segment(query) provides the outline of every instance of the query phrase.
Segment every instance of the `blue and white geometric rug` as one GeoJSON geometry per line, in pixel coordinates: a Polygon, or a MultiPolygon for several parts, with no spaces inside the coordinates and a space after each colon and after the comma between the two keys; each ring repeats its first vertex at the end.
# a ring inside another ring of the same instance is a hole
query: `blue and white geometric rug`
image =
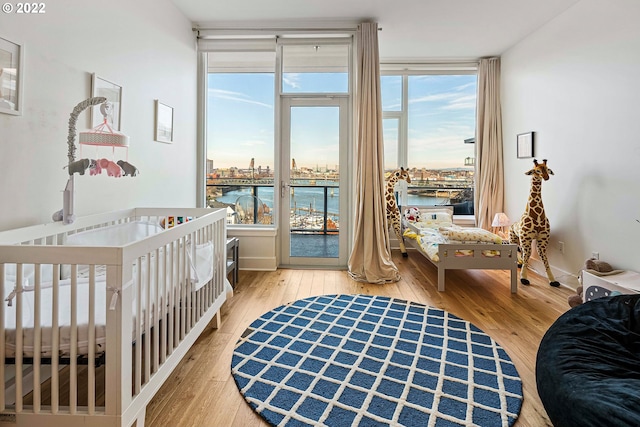
{"type": "Polygon", "coordinates": [[[273,426],[425,426],[442,427],[465,426],[511,426],[519,415],[523,398],[521,380],[515,367],[506,353],[493,339],[472,324],[444,311],[416,303],[386,297],[362,295],[327,295],[298,300],[269,311],[253,322],[236,345],[232,360],[232,374],[239,389],[253,409],[273,426]]]}

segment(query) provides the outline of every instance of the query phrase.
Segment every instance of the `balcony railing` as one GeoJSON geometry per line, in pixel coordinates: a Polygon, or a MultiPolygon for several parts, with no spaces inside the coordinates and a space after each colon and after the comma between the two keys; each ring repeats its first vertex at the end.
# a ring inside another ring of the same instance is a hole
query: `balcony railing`
{"type": "MultiPolygon", "coordinates": [[[[290,188],[291,193],[290,216],[290,229],[292,233],[301,234],[339,234],[339,190],[337,185],[297,184],[291,183],[290,188]]],[[[273,212],[274,186],[262,184],[246,184],[241,185],[233,184],[207,184],[207,204],[211,207],[219,207],[226,206],[232,210],[228,217],[228,222],[232,224],[274,224],[273,212]]]]}
{"type": "MultiPolygon", "coordinates": [[[[291,201],[289,208],[291,232],[299,234],[338,234],[340,229],[339,204],[339,189],[336,182],[317,184],[305,182],[306,183],[292,183],[290,187],[291,201]]],[[[275,223],[273,210],[274,190],[273,181],[265,182],[230,184],[225,183],[207,184],[207,202],[209,207],[230,207],[228,219],[231,224],[252,224],[269,225],[275,223]]],[[[456,215],[474,215],[474,193],[473,184],[435,183],[418,182],[408,186],[409,205],[445,205],[452,206],[456,215]],[[434,203],[434,198],[442,200],[434,203]]]]}

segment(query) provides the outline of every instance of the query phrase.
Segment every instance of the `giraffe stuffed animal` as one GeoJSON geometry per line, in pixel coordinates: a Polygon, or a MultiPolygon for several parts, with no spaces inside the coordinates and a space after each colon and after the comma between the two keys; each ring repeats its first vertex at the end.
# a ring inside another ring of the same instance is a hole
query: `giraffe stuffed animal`
{"type": "Polygon", "coordinates": [[[541,195],[542,180],[548,180],[550,175],[554,174],[552,170],[547,167],[547,158],[541,163],[534,159],[534,168],[524,173],[531,176],[531,187],[529,196],[525,211],[518,222],[513,223],[509,230],[509,241],[518,245],[522,252],[522,264],[520,280],[523,285],[527,285],[530,283],[527,277],[527,269],[532,247],[533,240],[536,240],[536,246],[539,255],[544,264],[550,285],[555,287],[559,286],[559,282],[556,281],[550,269],[546,253],[547,248],[550,236],[550,228],[548,218],[546,217],[541,195]]]}
{"type": "Polygon", "coordinates": [[[399,243],[401,252],[403,257],[407,257],[408,255],[404,244],[402,232],[400,213],[396,200],[394,190],[395,184],[400,180],[404,180],[408,183],[412,183],[407,170],[402,167],[401,168],[392,172],[387,181],[385,193],[386,215],[388,226],[392,226],[393,228],[399,243]]]}

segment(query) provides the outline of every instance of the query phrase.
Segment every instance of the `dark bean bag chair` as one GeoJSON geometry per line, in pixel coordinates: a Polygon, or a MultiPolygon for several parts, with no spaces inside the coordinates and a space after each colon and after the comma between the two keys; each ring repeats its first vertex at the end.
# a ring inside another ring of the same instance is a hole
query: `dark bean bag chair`
{"type": "Polygon", "coordinates": [[[551,326],[544,336],[537,354],[536,375],[538,393],[550,419],[555,427],[605,427],[640,426],[640,295],[622,295],[595,299],[575,307],[564,314],[551,326]]]}

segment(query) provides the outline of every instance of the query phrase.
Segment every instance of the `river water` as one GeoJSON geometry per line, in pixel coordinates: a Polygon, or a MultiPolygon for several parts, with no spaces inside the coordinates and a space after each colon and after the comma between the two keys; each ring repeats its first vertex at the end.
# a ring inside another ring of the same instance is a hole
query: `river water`
{"type": "MultiPolygon", "coordinates": [[[[324,211],[324,187],[296,187],[291,202],[291,209],[296,209],[298,213],[308,213],[309,209],[320,214],[324,211]]],[[[449,198],[440,198],[409,194],[408,197],[408,205],[427,205],[425,206],[446,204],[449,202],[449,198]]],[[[240,190],[235,190],[228,192],[221,196],[215,197],[218,202],[234,205],[239,197],[244,196],[251,195],[251,188],[245,188],[240,190]]],[[[332,188],[329,186],[327,197],[327,211],[330,217],[337,219],[339,211],[339,200],[337,187],[334,191],[332,196],[332,188]]],[[[256,187],[258,198],[271,209],[274,205],[273,187],[256,187]]]]}

